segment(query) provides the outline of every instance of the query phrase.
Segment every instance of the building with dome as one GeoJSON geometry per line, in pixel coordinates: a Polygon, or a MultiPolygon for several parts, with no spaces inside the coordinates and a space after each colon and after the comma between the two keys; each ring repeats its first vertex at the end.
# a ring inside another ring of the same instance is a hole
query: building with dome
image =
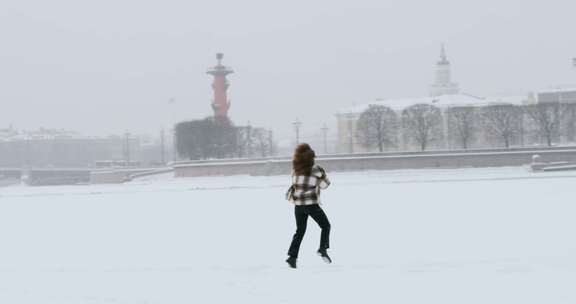
{"type": "MultiPolygon", "coordinates": [[[[435,66],[434,80],[429,87],[429,96],[421,97],[393,99],[379,99],[355,106],[339,109],[336,114],[338,135],[336,149],[340,153],[369,152],[375,150],[359,143],[356,137],[358,120],[363,112],[372,105],[382,105],[390,108],[395,111],[400,122],[403,110],[417,104],[425,104],[434,106],[440,109],[443,118],[441,135],[432,142],[428,149],[439,150],[445,150],[458,149],[458,145],[451,138],[451,131],[444,114],[450,109],[458,107],[480,108],[491,105],[501,105],[505,104],[520,105],[525,105],[536,102],[536,99],[528,96],[477,96],[461,92],[457,83],[452,82],[451,75],[451,66],[444,46],[441,46],[440,57],[435,66]]],[[[385,151],[414,151],[419,149],[408,138],[407,134],[403,133],[403,128],[399,127],[395,143],[386,147],[385,151]]],[[[475,140],[473,147],[479,148],[488,146],[489,136],[481,134],[475,140]]]]}

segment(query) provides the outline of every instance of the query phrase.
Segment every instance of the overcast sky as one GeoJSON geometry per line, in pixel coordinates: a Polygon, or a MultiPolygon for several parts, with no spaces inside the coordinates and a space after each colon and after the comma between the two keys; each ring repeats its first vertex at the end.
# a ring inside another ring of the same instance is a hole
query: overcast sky
{"type": "Polygon", "coordinates": [[[576,1],[383,1],[321,1],[299,0],[285,1],[97,0],[0,0],[0,128],[12,124],[18,128],[65,128],[96,135],[128,131],[156,133],[162,126],[176,120],[202,118],[211,114],[211,80],[205,69],[214,64],[216,52],[225,52],[224,64],[231,66],[236,73],[231,75],[229,94],[232,104],[229,114],[235,123],[271,127],[281,136],[292,134],[291,122],[298,117],[302,122],[305,135],[315,134],[323,123],[331,124],[338,108],[369,102],[375,98],[426,96],[441,43],[445,43],[453,69],[453,78],[465,92],[478,95],[517,95],[545,87],[576,82],[576,72],[571,67],[571,58],[576,56],[576,1]]]}

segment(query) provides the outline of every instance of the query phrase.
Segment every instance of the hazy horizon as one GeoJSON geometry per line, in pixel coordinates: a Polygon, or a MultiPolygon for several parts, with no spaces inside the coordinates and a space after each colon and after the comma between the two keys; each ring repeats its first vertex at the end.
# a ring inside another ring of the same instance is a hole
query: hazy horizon
{"type": "Polygon", "coordinates": [[[146,2],[133,0],[86,2],[57,0],[49,2],[35,1],[3,2],[0,6],[0,34],[4,39],[0,54],[0,100],[4,106],[0,114],[0,128],[12,125],[21,129],[64,128],[94,135],[125,132],[157,134],[159,129],[179,120],[202,118],[211,115],[211,77],[204,72],[216,62],[215,52],[225,53],[223,63],[236,71],[229,76],[231,107],[229,116],[237,125],[250,124],[274,129],[279,139],[291,135],[293,121],[297,118],[302,121],[304,135],[316,134],[323,123],[332,124],[337,109],[382,98],[427,96],[440,46],[444,42],[452,66],[453,80],[459,84],[462,91],[477,95],[523,95],[530,91],[562,84],[576,83],[576,72],[571,67],[571,58],[576,56],[576,39],[571,38],[570,30],[576,28],[576,21],[573,17],[576,5],[568,1],[553,1],[538,4],[515,1],[464,2],[460,1],[408,2],[358,1],[350,2],[328,1],[277,3],[266,1],[228,1],[203,3],[179,1],[146,2]]]}

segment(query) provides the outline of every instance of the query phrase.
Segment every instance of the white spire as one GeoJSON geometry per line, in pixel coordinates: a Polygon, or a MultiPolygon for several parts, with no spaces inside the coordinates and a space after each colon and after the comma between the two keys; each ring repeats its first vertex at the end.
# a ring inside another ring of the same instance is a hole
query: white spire
{"type": "Polygon", "coordinates": [[[445,46],[442,42],[440,53],[440,59],[436,65],[435,79],[434,83],[430,87],[430,95],[435,96],[455,94],[459,94],[459,89],[457,84],[451,82],[451,73],[450,62],[448,61],[445,49],[445,46]]]}
{"type": "Polygon", "coordinates": [[[440,61],[439,60],[438,64],[449,64],[449,60],[448,62],[446,52],[445,50],[445,46],[443,42],[441,46],[440,61]]]}

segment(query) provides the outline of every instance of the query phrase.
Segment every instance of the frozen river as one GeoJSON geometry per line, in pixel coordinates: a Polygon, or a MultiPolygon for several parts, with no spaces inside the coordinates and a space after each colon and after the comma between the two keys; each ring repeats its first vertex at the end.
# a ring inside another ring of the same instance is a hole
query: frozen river
{"type": "Polygon", "coordinates": [[[20,304],[117,303],[147,304],[206,303],[506,303],[576,303],[576,259],[576,172],[530,173],[524,168],[492,169],[379,171],[331,174],[332,186],[323,193],[324,208],[332,223],[331,251],[334,263],[326,266],[315,253],[320,231],[311,219],[301,250],[298,270],[289,269],[284,262],[288,245],[295,228],[292,206],[283,199],[289,176],[261,177],[238,176],[171,179],[166,177],[150,178],[121,185],[58,187],[0,187],[0,303],[20,304]]]}

